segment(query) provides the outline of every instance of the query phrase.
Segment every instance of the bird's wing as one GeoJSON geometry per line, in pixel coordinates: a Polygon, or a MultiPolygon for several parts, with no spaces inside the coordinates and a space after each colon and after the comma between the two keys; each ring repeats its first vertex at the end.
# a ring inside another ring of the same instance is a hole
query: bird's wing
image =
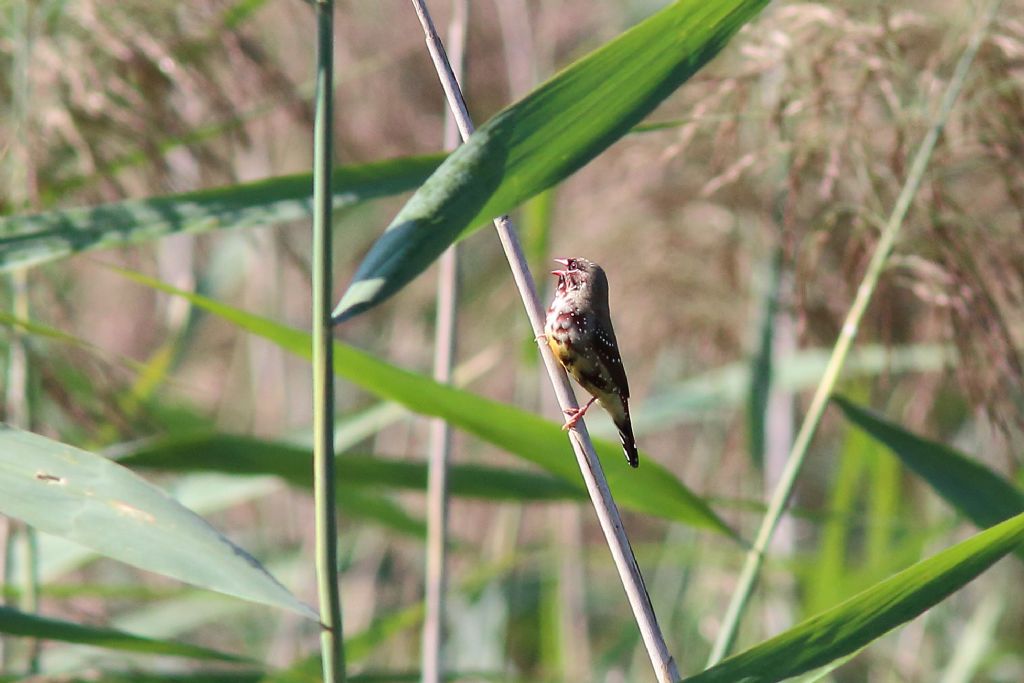
{"type": "Polygon", "coordinates": [[[629,398],[629,391],[627,378],[613,329],[609,323],[606,328],[597,325],[594,335],[594,347],[600,363],[613,381],[615,386],[621,391],[622,398],[629,398]]]}

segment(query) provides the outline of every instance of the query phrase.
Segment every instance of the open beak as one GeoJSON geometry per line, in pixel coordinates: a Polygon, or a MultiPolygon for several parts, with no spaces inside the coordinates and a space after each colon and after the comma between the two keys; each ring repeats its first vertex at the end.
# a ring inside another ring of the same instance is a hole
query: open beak
{"type": "MultiPolygon", "coordinates": [[[[564,266],[568,267],[569,263],[569,260],[565,258],[555,258],[554,261],[564,266]]],[[[549,273],[560,277],[565,275],[567,271],[563,270],[554,270],[549,273]]]]}

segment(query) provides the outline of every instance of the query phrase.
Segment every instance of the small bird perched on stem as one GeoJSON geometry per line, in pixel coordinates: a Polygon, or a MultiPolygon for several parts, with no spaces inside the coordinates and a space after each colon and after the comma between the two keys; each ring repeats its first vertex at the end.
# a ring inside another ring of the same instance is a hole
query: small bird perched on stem
{"type": "Polygon", "coordinates": [[[555,296],[546,316],[545,337],[556,359],[593,398],[580,409],[565,411],[569,418],[562,429],[570,429],[582,418],[594,401],[599,401],[612,418],[618,430],[627,461],[631,467],[638,467],[638,453],[631,425],[628,405],[629,391],[627,379],[610,317],[607,278],[601,267],[583,258],[554,259],[566,269],[551,271],[558,278],[555,296]]]}

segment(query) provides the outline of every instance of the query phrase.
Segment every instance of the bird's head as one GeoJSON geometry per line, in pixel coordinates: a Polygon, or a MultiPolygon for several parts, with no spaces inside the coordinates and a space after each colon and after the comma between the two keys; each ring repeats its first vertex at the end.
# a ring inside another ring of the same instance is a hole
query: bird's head
{"type": "Polygon", "coordinates": [[[607,292],[607,281],[603,269],[596,264],[584,258],[571,257],[553,259],[558,263],[562,265],[564,269],[554,270],[550,273],[558,278],[556,288],[557,294],[570,295],[577,293],[588,297],[595,288],[607,292]]]}

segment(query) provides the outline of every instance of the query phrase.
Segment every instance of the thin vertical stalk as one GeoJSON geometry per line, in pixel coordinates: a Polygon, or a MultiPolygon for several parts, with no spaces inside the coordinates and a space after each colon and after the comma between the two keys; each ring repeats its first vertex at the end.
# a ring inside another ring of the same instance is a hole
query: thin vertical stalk
{"type": "MultiPolygon", "coordinates": [[[[670,683],[680,679],[676,665],[667,648],[619,514],[583,420],[568,434],[589,493],[659,683],[670,683]]],[[[540,340],[544,333],[544,312],[519,239],[509,218],[503,215],[493,221],[528,315],[534,335],[540,340]]],[[[454,76],[442,43],[423,0],[412,0],[425,34],[426,43],[464,140],[472,134],[474,128],[457,81],[454,76]]],[[[538,344],[561,410],[579,409],[565,372],[554,358],[545,342],[538,344]]]]}
{"type": "MultiPolygon", "coordinates": [[[[440,683],[443,676],[442,654],[444,619],[444,596],[447,584],[446,555],[448,531],[448,494],[447,471],[451,448],[451,428],[447,421],[435,418],[431,423],[428,463],[427,506],[427,550],[425,580],[425,609],[421,657],[422,683],[440,683]]],[[[439,267],[433,377],[440,383],[450,383],[456,350],[456,337],[458,294],[458,245],[451,245],[440,258],[439,267]]],[[[465,43],[468,19],[468,0],[453,0],[448,35],[457,80],[463,78],[465,43]]],[[[445,117],[444,148],[453,151],[460,143],[459,129],[452,114],[448,112],[445,117]]]]}
{"type": "Polygon", "coordinates": [[[956,66],[937,113],[913,159],[908,175],[889,218],[881,233],[878,243],[845,320],[822,378],[813,396],[810,406],[792,447],[752,548],[747,553],[737,586],[733,594],[720,631],[706,666],[715,665],[728,654],[734,644],[741,617],[748,603],[764,560],[764,554],[789,499],[815,433],[857,333],[861,321],[892,251],[910,206],[921,184],[933,151],[965,82],[967,73],[985,35],[1001,4],[1001,0],[993,0],[985,10],[981,26],[975,31],[956,66]]]}
{"type": "MultiPolygon", "coordinates": [[[[8,195],[13,205],[25,209],[35,206],[38,194],[30,138],[32,92],[30,72],[35,32],[34,8],[30,2],[12,4],[8,36],[16,43],[11,68],[11,108],[16,128],[11,143],[8,195]]],[[[21,429],[31,429],[33,420],[30,399],[30,360],[27,334],[15,327],[11,332],[6,378],[5,406],[7,423],[21,429]]],[[[38,611],[39,580],[37,531],[32,527],[12,520],[7,531],[21,539],[19,558],[22,566],[20,608],[28,614],[38,611]]],[[[7,278],[11,294],[13,314],[20,320],[30,320],[29,277],[26,268],[10,272],[7,278]]],[[[33,674],[39,672],[40,642],[32,638],[27,644],[27,671],[33,674]]],[[[6,670],[11,652],[5,647],[0,658],[0,668],[6,670]]]]}
{"type": "MultiPolygon", "coordinates": [[[[21,610],[33,615],[39,611],[39,566],[38,533],[34,527],[24,525],[21,530],[21,549],[23,594],[21,600],[21,610]]],[[[40,668],[41,642],[37,639],[32,639],[28,644],[28,672],[32,674],[39,674],[40,668]]]]}
{"type": "MultiPolygon", "coordinates": [[[[21,429],[30,429],[28,394],[29,371],[28,362],[28,352],[25,333],[19,329],[12,328],[7,364],[5,402],[8,423],[21,429]]],[[[30,319],[30,310],[28,296],[28,271],[19,269],[9,273],[6,279],[11,293],[13,314],[17,319],[26,321],[30,319]]]]}
{"type": "Polygon", "coordinates": [[[312,279],[314,467],[314,483],[316,567],[321,626],[321,653],[325,683],[345,681],[345,667],[340,596],[337,572],[337,515],[335,495],[333,343],[330,315],[332,293],[332,212],[331,189],[332,176],[333,24],[333,0],[318,0],[316,4],[317,30],[317,63],[315,108],[313,178],[313,212],[312,279]]]}

